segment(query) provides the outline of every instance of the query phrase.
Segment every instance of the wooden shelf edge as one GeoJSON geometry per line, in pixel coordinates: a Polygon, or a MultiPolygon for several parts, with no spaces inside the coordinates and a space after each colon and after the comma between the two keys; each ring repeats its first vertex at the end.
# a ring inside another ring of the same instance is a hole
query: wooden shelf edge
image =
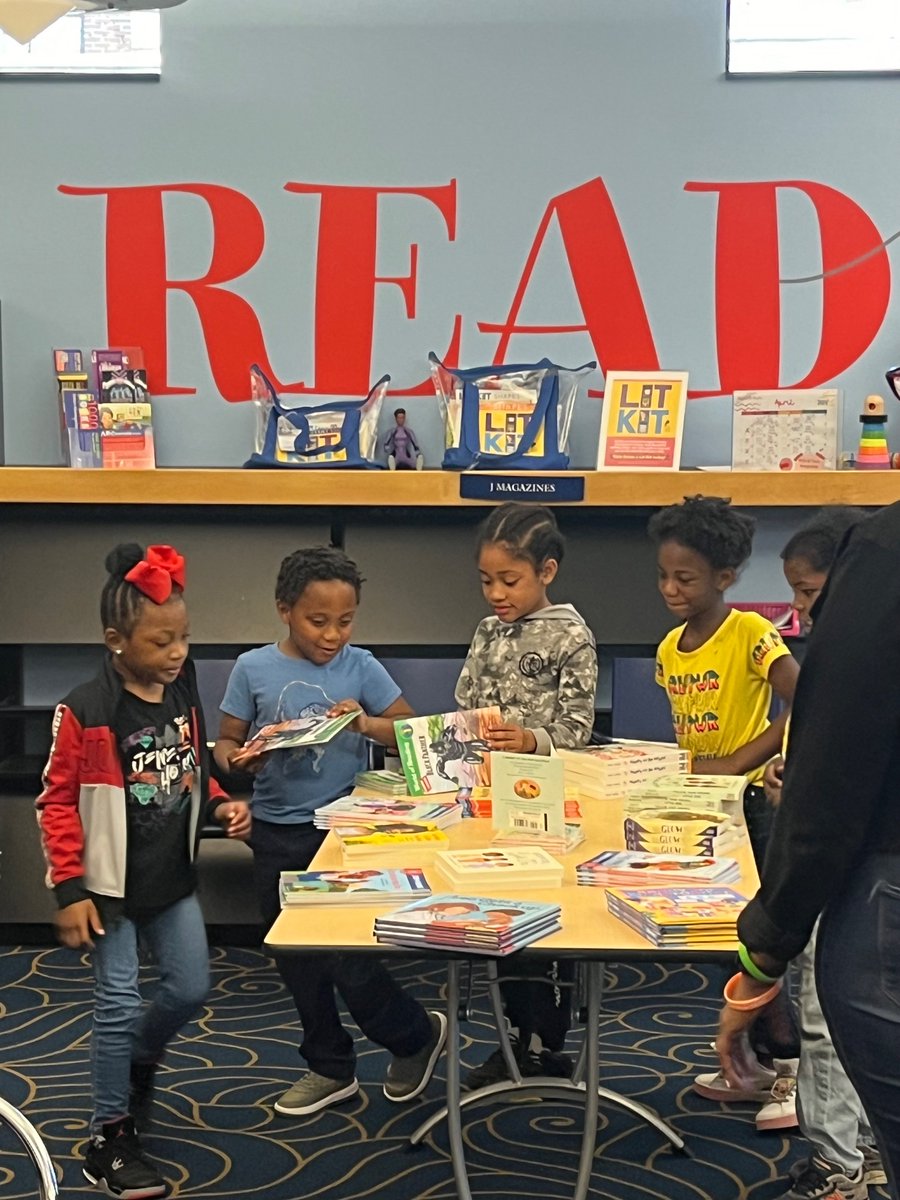
{"type": "MultiPolygon", "coordinates": [[[[486,502],[459,499],[459,474],[442,471],[407,472],[322,470],[310,471],[176,468],[147,471],[112,471],[35,467],[1,467],[0,472],[0,503],[75,505],[279,506],[320,507],[479,507],[486,502]]],[[[575,471],[566,474],[585,479],[585,500],[565,507],[656,507],[679,501],[686,495],[701,493],[730,497],[735,504],[745,506],[787,507],[838,504],[880,506],[900,500],[900,472],[816,472],[791,475],[758,472],[692,471],[668,472],[575,471]]],[[[539,479],[542,472],[506,473],[511,478],[539,479]]]]}

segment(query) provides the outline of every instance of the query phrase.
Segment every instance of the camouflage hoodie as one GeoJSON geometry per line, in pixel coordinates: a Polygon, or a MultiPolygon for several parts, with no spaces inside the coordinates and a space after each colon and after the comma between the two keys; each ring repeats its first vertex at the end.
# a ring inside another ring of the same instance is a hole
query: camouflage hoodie
{"type": "Polygon", "coordinates": [[[598,670],[595,638],[583,618],[571,604],[551,605],[510,624],[490,615],[479,623],[455,690],[456,701],[463,710],[495,704],[500,707],[505,720],[523,725],[534,733],[539,754],[550,754],[551,747],[580,748],[588,743],[593,727],[598,670]]]}

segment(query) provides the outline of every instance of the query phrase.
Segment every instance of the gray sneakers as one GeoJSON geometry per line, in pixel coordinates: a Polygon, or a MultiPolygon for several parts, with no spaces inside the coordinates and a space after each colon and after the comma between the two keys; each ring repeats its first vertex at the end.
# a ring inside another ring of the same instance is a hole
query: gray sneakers
{"type": "Polygon", "coordinates": [[[360,1088],[356,1078],[347,1081],[328,1078],[308,1070],[305,1075],[276,1101],[274,1107],[275,1111],[283,1115],[294,1116],[310,1115],[320,1110],[348,1099],[357,1094],[360,1088]]]}
{"type": "Polygon", "coordinates": [[[405,1057],[393,1056],[389,1065],[383,1091],[388,1100],[399,1103],[410,1101],[422,1093],[428,1084],[446,1041],[447,1024],[446,1017],[440,1013],[429,1011],[428,1015],[432,1030],[430,1038],[418,1053],[405,1057]]]}

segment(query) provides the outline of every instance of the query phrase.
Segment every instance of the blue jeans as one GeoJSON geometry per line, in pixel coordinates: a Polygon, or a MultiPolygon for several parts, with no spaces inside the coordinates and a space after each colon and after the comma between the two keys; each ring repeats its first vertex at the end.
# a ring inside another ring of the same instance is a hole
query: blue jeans
{"type": "Polygon", "coordinates": [[[209,990],[209,958],[204,921],[195,894],[181,900],[148,919],[136,922],[126,917],[107,922],[105,935],[96,937],[92,960],[95,988],[90,1060],[93,1107],[91,1131],[96,1133],[103,1124],[129,1114],[129,1086],[131,1062],[158,1063],[168,1042],[205,1001],[209,990]],[[144,1010],[138,986],[139,966],[138,935],[150,948],[161,977],[150,1005],[144,1010]]]}
{"type": "Polygon", "coordinates": [[[859,866],[839,898],[828,905],[819,926],[816,965],[818,992],[835,1047],[868,1117],[888,1175],[890,1196],[900,1200],[900,969],[900,854],[896,855],[872,855],[859,866]]]}
{"type": "Polygon", "coordinates": [[[798,1114],[802,1131],[817,1153],[839,1166],[847,1176],[854,1176],[863,1164],[861,1145],[873,1145],[874,1136],[860,1101],[838,1058],[819,999],[815,976],[817,928],[806,948],[795,960],[800,969],[800,985],[798,1003],[801,1034],[801,1051],[797,1080],[798,1114]]]}

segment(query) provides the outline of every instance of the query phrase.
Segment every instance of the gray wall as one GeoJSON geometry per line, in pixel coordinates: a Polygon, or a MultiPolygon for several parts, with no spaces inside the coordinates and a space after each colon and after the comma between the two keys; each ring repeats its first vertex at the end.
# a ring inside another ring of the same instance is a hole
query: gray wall
{"type": "MultiPolygon", "coordinates": [[[[105,199],[61,194],[59,185],[93,188],[214,183],[241,191],[262,214],[266,244],[258,263],[228,286],[253,304],[277,376],[316,387],[315,333],[340,346],[343,318],[314,329],[319,209],[316,198],[284,191],[287,182],[398,187],[457,185],[456,238],[451,243],[443,216],[425,200],[395,195],[380,200],[376,274],[383,279],[408,273],[411,242],[420,247],[415,315],[410,318],[396,286],[377,285],[370,377],[389,371],[401,389],[424,379],[426,350],[445,351],[458,313],[463,363],[491,361],[499,339],[478,325],[505,320],[544,211],[553,197],[602,176],[622,227],[661,364],[690,370],[692,389],[713,393],[719,386],[715,310],[716,196],[686,189],[689,182],[813,180],[855,200],[886,239],[900,227],[895,168],[900,145],[895,78],[725,80],[722,0],[401,0],[191,0],[164,16],[164,78],[155,83],[4,82],[0,107],[0,148],[8,168],[0,188],[0,296],[3,300],[6,461],[49,464],[59,461],[49,347],[103,345],[106,339],[105,199]]],[[[161,396],[155,403],[161,464],[239,464],[247,455],[253,421],[248,405],[226,403],[217,392],[193,302],[175,288],[169,299],[168,384],[196,389],[195,396],[161,396]]],[[[803,378],[817,356],[822,322],[822,283],[814,279],[780,286],[781,380],[786,386],[803,378]]],[[[552,220],[519,318],[524,324],[584,324],[559,230],[552,220]]],[[[858,408],[866,392],[883,390],[883,370],[900,356],[895,296],[879,332],[853,349],[833,380],[846,394],[845,444],[856,444],[858,408]]],[[[210,216],[202,199],[172,192],[165,201],[166,256],[171,279],[197,279],[209,268],[210,216]]],[[[780,270],[784,280],[815,277],[823,265],[813,206],[803,193],[787,185],[779,193],[780,270]]],[[[528,360],[544,352],[572,364],[599,355],[604,366],[641,367],[648,364],[610,360],[609,327],[598,323],[587,333],[513,336],[509,357],[528,360]]],[[[729,461],[730,401],[716,396],[691,402],[684,461],[709,464],[729,461]]],[[[593,465],[600,402],[583,399],[573,428],[576,465],[593,465]]],[[[440,455],[434,398],[413,398],[406,405],[433,463],[440,455]]],[[[144,285],[143,247],[135,235],[134,288],[144,285]]],[[[750,309],[732,323],[754,337],[757,324],[750,309]]],[[[159,361],[149,364],[158,391],[163,383],[159,361]]]]}

